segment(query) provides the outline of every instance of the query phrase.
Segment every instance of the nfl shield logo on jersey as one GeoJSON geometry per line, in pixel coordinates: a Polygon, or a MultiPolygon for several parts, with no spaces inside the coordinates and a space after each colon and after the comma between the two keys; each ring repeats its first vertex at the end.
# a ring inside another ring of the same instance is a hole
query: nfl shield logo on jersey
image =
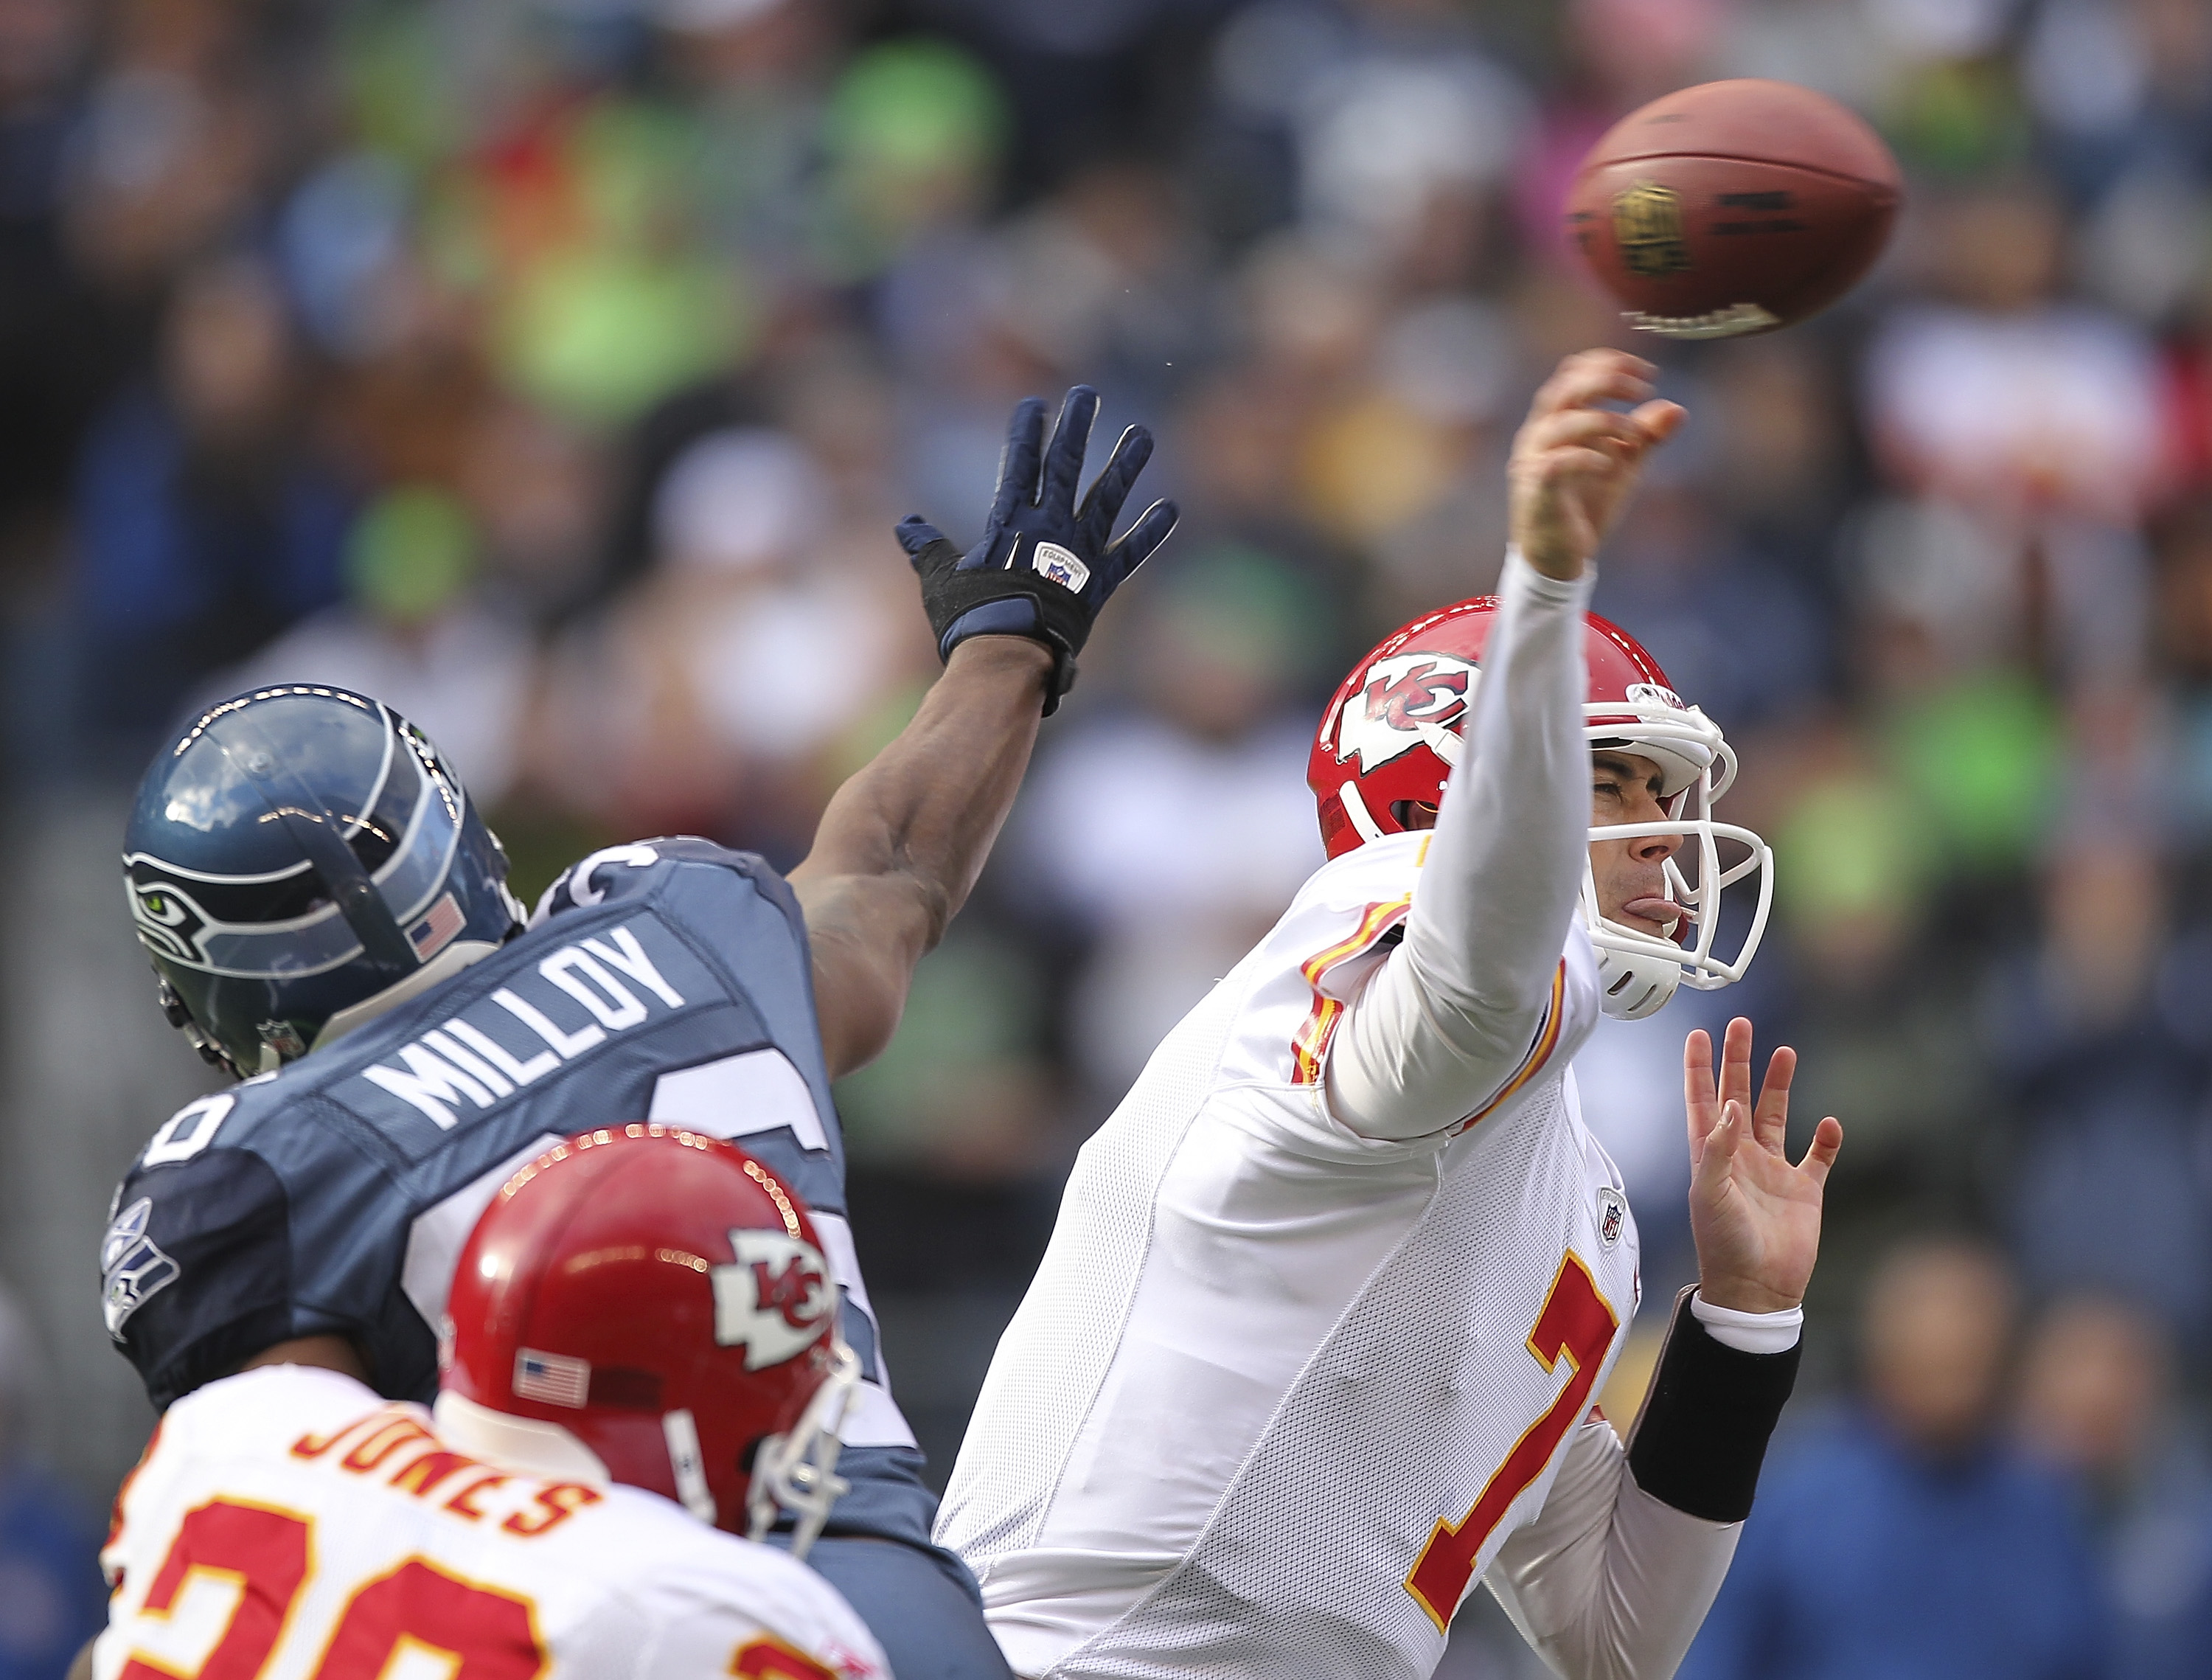
{"type": "Polygon", "coordinates": [[[1625,1228],[1627,1214],[1627,1204],[1622,1192],[1610,1185],[1604,1185],[1597,1190],[1599,1240],[1603,1249],[1608,1252],[1618,1245],[1625,1228]]]}
{"type": "Polygon", "coordinates": [[[824,1259],[817,1249],[800,1239],[772,1231],[732,1229],[730,1233],[735,1263],[713,1267],[710,1275],[715,1305],[715,1338],[721,1346],[744,1346],[747,1370],[756,1370],[788,1360],[817,1339],[823,1317],[835,1310],[836,1300],[824,1259]]]}

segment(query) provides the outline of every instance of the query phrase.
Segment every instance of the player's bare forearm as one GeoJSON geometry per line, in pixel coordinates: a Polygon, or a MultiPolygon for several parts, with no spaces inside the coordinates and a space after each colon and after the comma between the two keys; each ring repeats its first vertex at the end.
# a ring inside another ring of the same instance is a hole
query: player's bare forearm
{"type": "Polygon", "coordinates": [[[908,728],[840,788],[822,818],[812,851],[788,876],[806,916],[823,1042],[832,1078],[862,1065],[881,1051],[896,1029],[915,965],[936,943],[965,901],[1011,807],[1034,746],[1052,655],[1041,644],[1018,637],[982,635],[960,643],[908,728]]]}

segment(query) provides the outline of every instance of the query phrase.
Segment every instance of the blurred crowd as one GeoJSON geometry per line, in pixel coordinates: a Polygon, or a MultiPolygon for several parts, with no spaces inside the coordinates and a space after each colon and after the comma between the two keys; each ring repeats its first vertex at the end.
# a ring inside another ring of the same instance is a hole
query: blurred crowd
{"type": "MultiPolygon", "coordinates": [[[[1802,1052],[1795,1125],[1844,1118],[1797,1442],[1787,1442],[1692,1674],[2203,1672],[2212,1637],[2212,3],[2178,0],[0,0],[0,720],[16,852],[43,801],[126,787],[180,715],[258,681],[315,678],[378,694],[436,738],[508,844],[525,892],[599,843],[690,831],[795,862],[829,793],[909,715],[936,663],[891,524],[918,511],[964,543],[981,522],[1010,405],[1085,380],[1105,393],[1102,435],[1142,419],[1163,446],[1139,490],[1180,498],[1182,527],[1103,624],[975,902],[928,965],[891,1052],[842,1087],[858,1226],[902,1388],[944,1470],[988,1347],[1042,1243],[1066,1163],[1169,1026],[1271,922],[1321,855],[1303,768],[1318,707],[1353,658],[1406,617],[1489,585],[1503,552],[1502,453],[1529,392],[1564,351],[1628,337],[1563,250],[1556,211],[1579,157],[1616,117],[1676,86],[1743,74],[1808,83],[1865,113],[1904,161],[1911,196],[1889,258],[1850,301],[1782,336],[1686,347],[1639,341],[1692,417],[1603,560],[1597,600],[1731,735],[1745,772],[1723,811],[1778,851],[1777,922],[1748,983],[1603,1032],[1579,1063],[1585,1106],[1630,1178],[1655,1289],[1690,1277],[1677,1074],[1682,1032],[1741,1011],[1802,1052]],[[2009,1622],[2043,1666],[1972,1643],[1966,1605],[2009,1622]],[[1861,1537],[1858,1572],[1790,1557],[1861,1537]]],[[[0,1608],[0,1677],[45,1669],[0,1608]]],[[[1464,1641],[1461,1673],[1511,1666],[1491,1626],[1464,1641]]],[[[30,1331],[0,1340],[0,1390],[32,1357],[30,1331]]],[[[0,1134],[0,1177],[34,1130],[21,1112],[0,1134]]],[[[13,1039],[10,1083],[48,1047],[13,1039]]]]}

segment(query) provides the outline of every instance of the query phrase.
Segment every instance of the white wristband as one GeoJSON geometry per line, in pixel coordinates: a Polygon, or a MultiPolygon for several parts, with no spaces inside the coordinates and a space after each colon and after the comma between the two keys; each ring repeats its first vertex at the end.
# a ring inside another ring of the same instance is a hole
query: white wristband
{"type": "Polygon", "coordinates": [[[1755,1354],[1772,1354],[1788,1351],[1800,1341],[1803,1319],[1802,1306],[1771,1313],[1753,1313],[1718,1306],[1707,1302],[1700,1292],[1692,1294],[1691,1311],[1715,1340],[1735,1350],[1755,1354]]]}

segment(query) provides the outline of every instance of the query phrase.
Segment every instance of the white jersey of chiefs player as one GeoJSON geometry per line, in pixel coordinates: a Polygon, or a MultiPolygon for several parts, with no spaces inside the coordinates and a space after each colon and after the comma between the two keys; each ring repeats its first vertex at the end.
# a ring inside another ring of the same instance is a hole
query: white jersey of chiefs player
{"type": "Polygon", "coordinates": [[[280,1365],[216,1381],[173,1404],[120,1497],[102,1561],[113,1590],[110,1622],[94,1650],[95,1680],[223,1674],[290,1680],[381,1676],[399,1680],[465,1672],[478,1680],[889,1680],[890,1671],[866,1625],[825,1581],[785,1554],[707,1526],[668,1499],[631,1486],[553,1481],[459,1452],[441,1440],[423,1408],[386,1401],[349,1377],[321,1369],[280,1365]]]}
{"type": "Polygon", "coordinates": [[[1547,579],[1511,557],[1462,762],[1432,831],[1382,836],[1322,866],[1273,930],[1164,1041],[1121,1106],[1080,1153],[1048,1253],[994,1359],[942,1507],[937,1535],[974,1567],[994,1629],[1018,1676],[1143,1680],[1413,1680],[1436,1669],[1455,1608],[1485,1574],[1532,1643],[1567,1674],[1672,1672],[1726,1570],[1737,1527],[1695,1519],[1640,1492],[1595,1403],[1638,1303],[1638,1239],[1618,1171],[1583,1123],[1569,1062],[1601,1014],[1594,952],[1574,910],[1590,814],[1582,618],[1589,585],[1547,579]]]}

